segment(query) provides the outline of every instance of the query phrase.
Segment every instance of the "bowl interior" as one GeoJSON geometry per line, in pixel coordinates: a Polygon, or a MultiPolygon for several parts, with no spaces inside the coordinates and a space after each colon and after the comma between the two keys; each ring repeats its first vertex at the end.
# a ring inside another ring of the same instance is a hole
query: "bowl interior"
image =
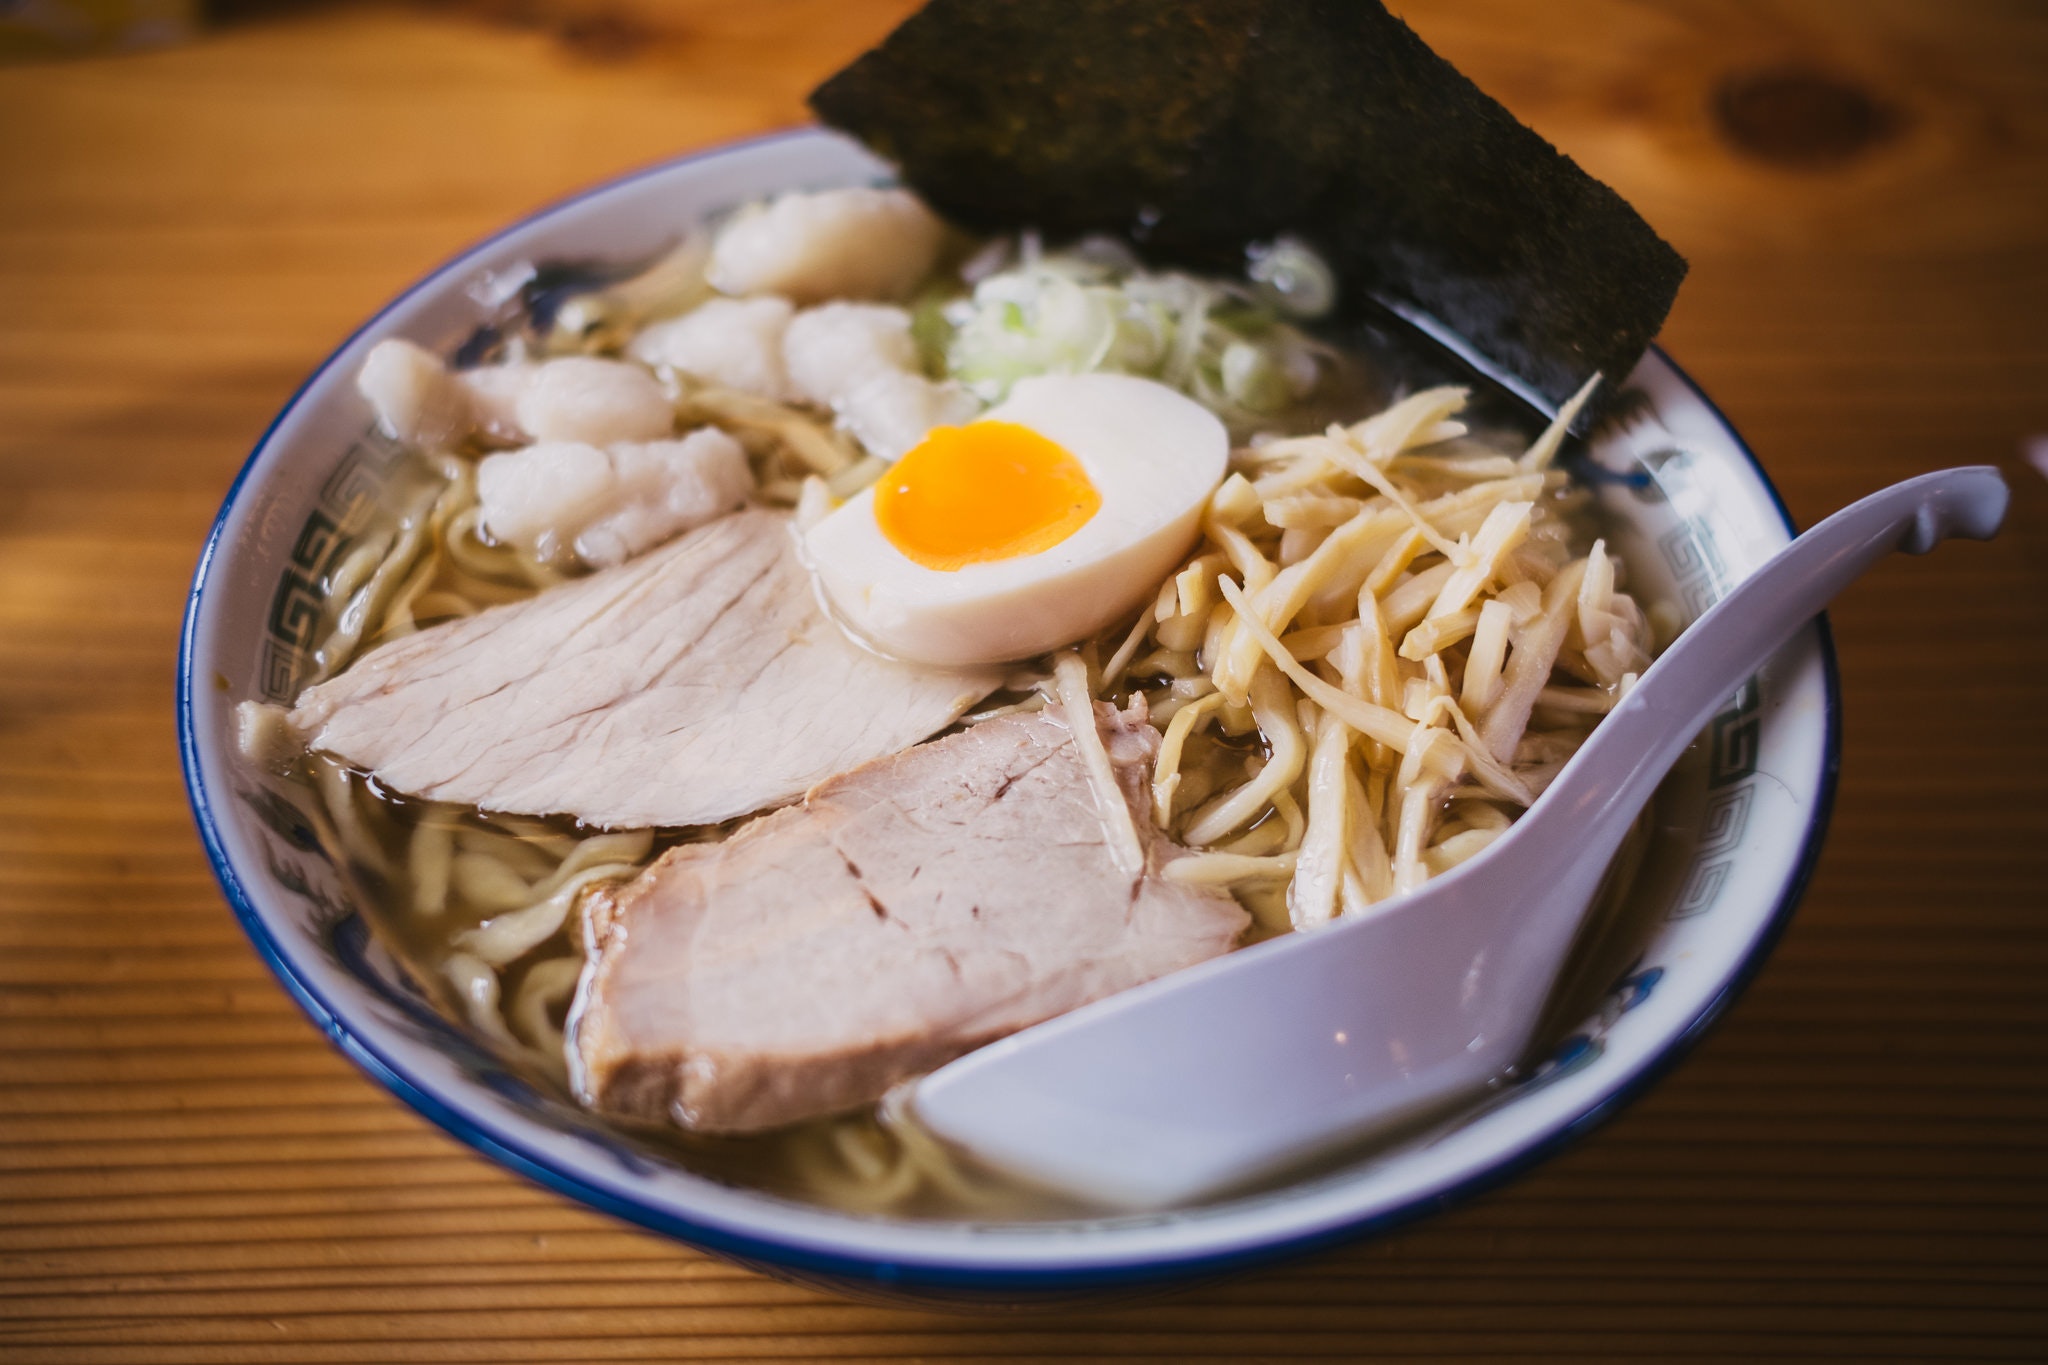
{"type": "MultiPolygon", "coordinates": [[[[709,1180],[605,1127],[496,1059],[489,1047],[439,1014],[380,945],[286,786],[236,756],[232,708],[243,699],[289,701],[308,677],[319,579],[332,556],[380,512],[379,495],[398,450],[371,430],[351,380],[370,345],[396,335],[445,351],[484,318],[488,300],[536,258],[647,258],[697,218],[780,189],[882,181],[888,168],[836,134],[802,131],[711,151],[628,177],[546,210],[446,264],[365,325],[306,384],[265,435],[229,495],[196,577],[180,660],[179,721],[189,789],[208,852],[237,915],[292,994],[354,1060],[438,1124],[517,1170],[598,1207],[766,1268],[902,1285],[1015,1292],[1153,1279],[1247,1263],[1398,1221],[1513,1171],[1599,1119],[1650,1079],[1740,988],[1791,910],[1824,828],[1834,760],[1832,664],[1821,628],[1809,628],[1730,702],[1662,791],[1645,864],[1618,914],[1579,953],[1553,1008],[1553,1054],[1530,1074],[1441,1126],[1265,1193],[1164,1215],[1024,1224],[896,1220],[848,1215],[709,1180]]],[[[1607,426],[1579,474],[1594,484],[1639,594],[1690,620],[1788,539],[1791,529],[1766,478],[1722,418],[1668,359],[1652,352],[1627,382],[1623,416],[1607,426]]]]}

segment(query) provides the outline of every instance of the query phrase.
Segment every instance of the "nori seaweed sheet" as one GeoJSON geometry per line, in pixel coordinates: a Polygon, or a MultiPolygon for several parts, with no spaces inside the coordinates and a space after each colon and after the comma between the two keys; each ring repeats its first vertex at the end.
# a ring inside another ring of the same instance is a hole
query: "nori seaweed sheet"
{"type": "Polygon", "coordinates": [[[1317,245],[1339,273],[1346,311],[1364,313],[1374,293],[1416,304],[1557,403],[1598,370],[1617,387],[1659,329],[1687,267],[1627,203],[1485,95],[1375,0],[933,0],[885,40],[811,93],[814,111],[900,165],[904,180],[949,218],[982,232],[1034,225],[1056,239],[1098,230],[1126,234],[1154,258],[1234,271],[1247,244],[1289,231],[1317,245]]]}

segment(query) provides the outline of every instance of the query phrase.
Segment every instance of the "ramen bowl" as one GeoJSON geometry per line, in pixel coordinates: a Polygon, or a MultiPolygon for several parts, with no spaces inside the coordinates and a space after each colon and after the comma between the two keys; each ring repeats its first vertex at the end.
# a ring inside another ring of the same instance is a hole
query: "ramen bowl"
{"type": "MultiPolygon", "coordinates": [[[[442,266],[371,319],[313,374],[264,435],[229,492],[200,561],[184,621],[177,703],[184,772],[199,831],[230,906],[284,986],[348,1058],[434,1123],[508,1168],[595,1208],[769,1273],[854,1294],[936,1303],[1013,1305],[1112,1295],[1254,1265],[1393,1228],[1519,1173],[1612,1115],[1672,1065],[1743,989],[1791,915],[1824,835],[1838,750],[1834,664],[1823,621],[1814,623],[1729,701],[1661,790],[1633,881],[1582,940],[1552,1003],[1543,1048],[1516,1075],[1447,1118],[1255,1192],[1163,1214],[1012,1221],[864,1216],[706,1177],[656,1145],[611,1128],[496,1054],[488,1041],[439,1011],[371,931],[371,918],[315,834],[291,785],[240,757],[234,709],[242,700],[289,702],[310,677],[322,568],[374,515],[397,448],[373,430],[352,379],[372,344],[399,336],[445,351],[488,319],[496,290],[538,260],[645,260],[705,216],[776,191],[884,181],[889,168],[837,134],[805,130],[710,150],[631,175],[539,212],[442,266]]],[[[1653,350],[1640,364],[1573,472],[1592,489],[1638,594],[1678,622],[1697,615],[1787,542],[1794,531],[1765,473],[1717,410],[1668,358],[1653,350]]]]}

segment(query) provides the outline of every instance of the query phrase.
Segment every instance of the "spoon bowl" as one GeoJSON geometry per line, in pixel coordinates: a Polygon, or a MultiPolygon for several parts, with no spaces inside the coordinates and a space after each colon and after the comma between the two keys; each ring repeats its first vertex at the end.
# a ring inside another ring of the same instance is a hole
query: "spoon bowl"
{"type": "Polygon", "coordinates": [[[923,1126],[973,1159],[1029,1181],[1116,1208],[1159,1209],[1218,1195],[1427,1114],[1485,1087],[1519,1060],[1611,859],[1664,773],[1730,695],[1852,580],[1892,550],[1922,554],[1949,536],[1988,539],[2002,522],[2009,492],[1995,468],[1973,467],[1931,473],[1872,494],[1795,539],[1688,628],[1607,716],[1527,814],[1481,855],[1372,913],[1249,948],[1014,1035],[938,1070],[918,1083],[909,1101],[923,1126]]]}

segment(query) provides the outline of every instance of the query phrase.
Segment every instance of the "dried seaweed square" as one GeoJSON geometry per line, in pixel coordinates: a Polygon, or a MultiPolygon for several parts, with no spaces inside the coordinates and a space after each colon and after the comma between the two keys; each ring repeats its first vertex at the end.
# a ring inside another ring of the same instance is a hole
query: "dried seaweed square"
{"type": "Polygon", "coordinates": [[[811,95],[817,113],[899,163],[906,181],[949,217],[979,231],[1035,225],[1055,238],[1102,230],[1128,234],[1156,258],[1212,266],[1236,264],[1246,244],[1288,230],[1326,251],[1355,310],[1377,295],[1424,309],[1556,403],[1597,372],[1619,381],[1657,333],[1685,274],[1685,262],[1626,203],[1488,97],[1374,0],[936,0],[811,95]]]}

